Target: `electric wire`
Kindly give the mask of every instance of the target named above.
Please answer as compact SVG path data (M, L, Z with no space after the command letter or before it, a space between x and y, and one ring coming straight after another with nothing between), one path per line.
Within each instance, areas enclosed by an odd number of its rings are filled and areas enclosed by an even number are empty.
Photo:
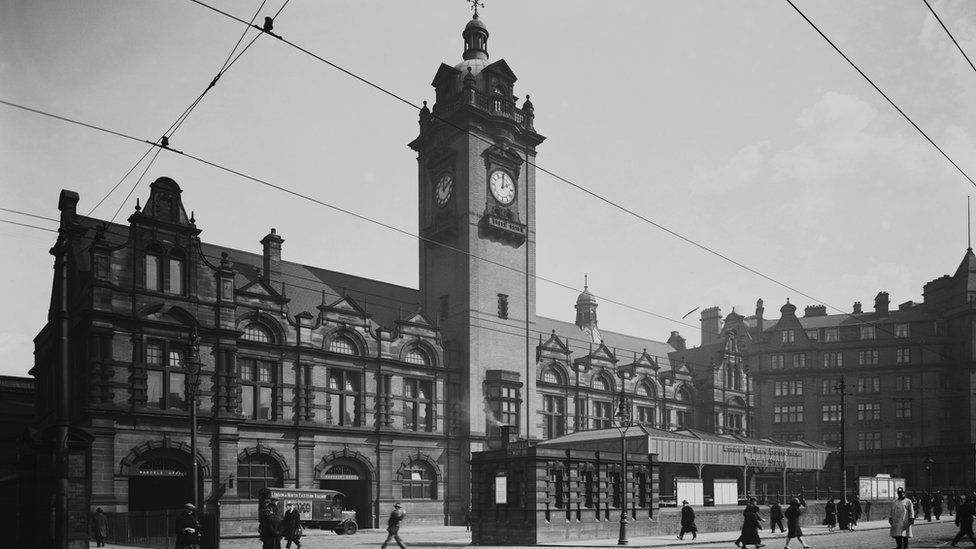
M56 229L52 229L44 227L22 223L4 219L0 219L0 222L18 226L24 227L46 231L56 233L60 232Z
M924 130L903 110L865 73L811 20L790 0L784 0L853 68L907 121L954 167L964 177L976 188L976 183Z
M953 35L939 16L931 5L928 0L923 0L923 1L929 10L942 27L958 50L963 56L972 69L976 72L976 67Z
M133 184L126 196L120 204L110 220L110 222L114 222L116 218L119 214L145 176L148 171L152 166L158 156L163 149L161 148L157 148L154 155L147 164L144 170Z
M49 217L30 213L19 210L1 207L0 206L0 211L17 214L19 215L60 223L59 219Z
M607 205L658 229L682 241L781 287L858 321L863 321L842 309L745 264L729 256L657 222L638 212L620 204L533 162L529 158L525 158L526 164L562 182ZM421 107L409 100L303 47L280 36L272 34L278 40L377 90L419 111ZM430 117L461 132L490 145L495 145L492 141L463 128L430 112ZM247 22L229 13L211 6L200 0L190 1L246 25ZM976 183L951 160L930 138L929 141L971 182Z

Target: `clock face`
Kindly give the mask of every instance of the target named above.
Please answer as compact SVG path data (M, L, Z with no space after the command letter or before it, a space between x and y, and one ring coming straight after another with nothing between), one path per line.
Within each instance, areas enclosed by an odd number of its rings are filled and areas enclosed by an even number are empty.
M444 173L438 180L435 186L434 193L436 204L441 207L445 206L452 195L454 183L452 175L448 173Z
M516 189L515 184L507 173L501 170L497 170L491 173L489 181L489 187L492 194L497 201L504 205L508 205L512 203L515 197Z

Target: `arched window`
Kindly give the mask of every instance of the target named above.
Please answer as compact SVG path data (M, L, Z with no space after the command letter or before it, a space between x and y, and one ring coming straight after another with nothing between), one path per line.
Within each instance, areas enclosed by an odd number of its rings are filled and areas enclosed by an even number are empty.
M355 343L349 338L345 336L341 336L332 340L329 345L329 351L341 354L352 355L358 354Z
M422 366L430 366L430 360L426 352L420 348L414 347L407 352L405 358L405 362L415 365Z
M242 498L257 499L259 490L266 487L270 488L283 487L283 475L280 467L275 460L265 454L253 454L239 461L237 474L238 496Z
M612 391L612 383L604 374L594 379L593 386L594 389L604 391Z
M272 343L273 341L270 331L260 324L253 322L244 327L243 339L255 342L268 343Z
M676 390L675 395L675 400L681 402L690 402L691 398L686 388L681 387Z
M636 391L638 396L649 398L656 398L656 394L654 389L648 382L643 382L638 385Z
M401 470L399 475L402 491L402 499L436 499L437 495L436 486L436 476L431 466L425 462L417 460L413 460L409 465Z
M544 371L542 381L549 383L554 384L562 385L564 383L562 375L557 368L550 366Z

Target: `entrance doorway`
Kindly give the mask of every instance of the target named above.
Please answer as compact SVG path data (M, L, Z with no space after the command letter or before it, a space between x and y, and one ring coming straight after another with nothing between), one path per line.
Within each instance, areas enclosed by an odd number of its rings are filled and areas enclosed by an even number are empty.
M129 509L136 512L155 511L179 511L185 503L192 501L192 488L187 465L174 456L157 456L144 461L135 468L129 479Z
M372 528L373 521L371 508L372 504L372 489L369 474L353 462L329 464L319 478L319 488L338 491L344 493L343 508L347 510L352 510L356 512L356 521L360 529L367 529Z

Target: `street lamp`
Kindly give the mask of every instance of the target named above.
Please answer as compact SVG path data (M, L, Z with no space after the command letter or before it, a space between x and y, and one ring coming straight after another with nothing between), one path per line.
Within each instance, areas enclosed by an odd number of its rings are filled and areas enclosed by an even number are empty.
M185 387L187 401L190 411L190 440L192 504L198 508L198 479L196 455L197 451L197 441L196 434L197 420L196 416L197 410L197 395L200 371L199 354L199 338L195 325L189 333L188 342L188 352L183 364L187 378Z
M628 403L624 389L624 375L621 375L621 387L617 409L615 416L617 420L617 427L621 434L621 469L619 478L620 486L620 499L621 511L619 525L619 530L618 545L627 545L629 542L627 536L627 526L628 522L627 513L627 458L626 437L627 431L630 425L630 415Z
M845 403L846 385L844 376L841 376L837 385L833 388L840 392L841 399L840 420L840 461L842 485L841 488L841 497L846 499L847 478L846 461L846 444Z
M932 466L935 462L929 454L923 462L925 469L927 473L928 491L931 492L933 487L932 484Z

